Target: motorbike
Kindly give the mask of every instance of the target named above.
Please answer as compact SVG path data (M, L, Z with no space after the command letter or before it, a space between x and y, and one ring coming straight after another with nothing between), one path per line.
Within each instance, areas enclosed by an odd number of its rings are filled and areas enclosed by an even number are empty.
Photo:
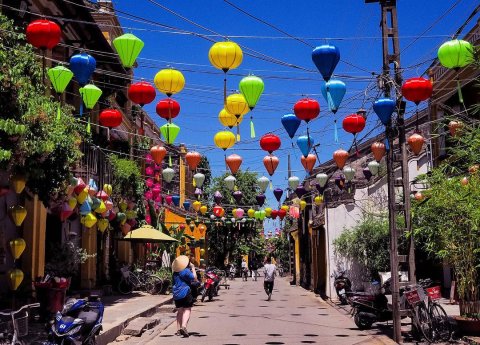
M234 280L237 273L237 270L235 266L236 265L230 264L229 273L229 278L230 280Z
M67 300L61 312L57 312L53 321L52 321L48 337L48 341L43 343L43 345L96 345L95 337L99 334L102 329L102 323L104 311L104 306L98 296L91 296L87 299L76 299L72 298Z
M208 299L210 302L213 298L216 292L214 291L216 290L215 285L215 279L216 275L212 272L206 272L205 275L205 280L202 293L201 301L204 302L205 299L208 295Z
M354 322L360 330L370 329L374 322L382 322L392 320L393 315L391 310L388 307L388 300L385 292L389 281L387 281L380 289L380 293L374 294L362 293L358 292L349 294L348 299L349 302L352 307L351 314L354 318Z
M345 276L345 271L342 271L337 274L334 274L334 286L338 297L342 305L347 305L348 301L347 296L349 292L351 292L352 285L351 282L348 277Z

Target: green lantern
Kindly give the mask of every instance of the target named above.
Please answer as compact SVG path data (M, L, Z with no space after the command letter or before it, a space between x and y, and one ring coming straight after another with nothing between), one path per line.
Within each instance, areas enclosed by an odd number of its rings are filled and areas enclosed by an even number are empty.
M180 127L176 125L173 123L167 123L160 127L160 129L161 133L166 140L167 144L173 144L180 131Z
M58 66L49 69L47 73L52 85L55 90L57 94L63 93L71 80L73 76L73 72L67 68L63 66Z
M92 84L88 84L78 90L80 93L84 104L87 109L93 109L93 108L98 101L102 94L102 90L94 85Z
M257 103L264 90L264 84L262 80L258 77L250 75L241 80L239 84L239 88L247 103L250 109L253 110ZM250 122L251 138L255 138L255 131L253 121L253 117L254 116L250 115Z
M113 44L117 52L124 68L131 68L134 64L137 58L144 46L144 42L133 34L128 33L114 39Z
M458 39L446 42L439 47L438 52L438 57L441 64L445 67L451 69L456 69L464 67L471 63L473 60L473 47L471 43L467 41Z

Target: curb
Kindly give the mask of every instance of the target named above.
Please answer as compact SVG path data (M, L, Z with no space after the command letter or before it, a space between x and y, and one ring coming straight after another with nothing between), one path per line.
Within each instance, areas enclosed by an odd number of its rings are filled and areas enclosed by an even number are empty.
M121 335L123 331L130 321L139 317L149 316L156 313L158 308L166 304L172 303L173 298L168 298L152 306L140 311L136 314L115 325L109 329L104 332L100 333L96 338L96 345L106 345L111 342L115 341L116 338Z

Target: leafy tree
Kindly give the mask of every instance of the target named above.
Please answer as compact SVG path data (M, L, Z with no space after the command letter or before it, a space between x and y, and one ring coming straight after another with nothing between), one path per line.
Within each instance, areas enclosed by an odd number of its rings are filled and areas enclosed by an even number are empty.
M286 267L289 261L289 243L288 238L283 232L280 236L276 236L269 239L267 247L271 246L272 250L269 254L275 258L277 262Z

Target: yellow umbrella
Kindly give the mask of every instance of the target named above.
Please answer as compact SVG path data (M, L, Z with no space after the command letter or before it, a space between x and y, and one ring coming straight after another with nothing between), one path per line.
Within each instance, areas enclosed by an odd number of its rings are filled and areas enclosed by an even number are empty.
M179 241L171 237L156 229L149 225L145 225L129 232L124 236L123 240L134 242L154 243L155 242L177 242Z

